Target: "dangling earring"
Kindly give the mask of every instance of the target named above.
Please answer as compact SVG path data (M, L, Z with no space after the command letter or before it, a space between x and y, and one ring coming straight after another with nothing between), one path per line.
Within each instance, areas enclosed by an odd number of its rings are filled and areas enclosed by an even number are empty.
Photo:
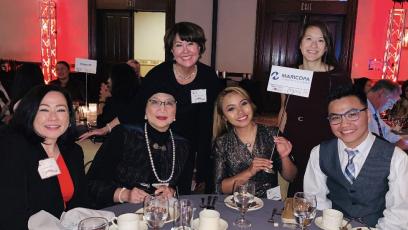
M145 113L144 118L144 120L147 120L147 115Z

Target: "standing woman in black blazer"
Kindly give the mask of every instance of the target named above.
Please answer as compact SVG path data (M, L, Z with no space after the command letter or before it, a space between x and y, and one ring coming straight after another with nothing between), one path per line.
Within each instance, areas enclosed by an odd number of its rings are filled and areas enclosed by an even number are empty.
M59 218L63 211L80 206L87 206L87 186L83 164L83 153L81 147L75 144L75 117L70 96L58 86L47 85L33 88L21 101L15 113L10 126L5 127L0 130L0 179L2 186L0 190L0 202L3 210L0 216L0 229L27 229L28 218L39 211L44 210Z

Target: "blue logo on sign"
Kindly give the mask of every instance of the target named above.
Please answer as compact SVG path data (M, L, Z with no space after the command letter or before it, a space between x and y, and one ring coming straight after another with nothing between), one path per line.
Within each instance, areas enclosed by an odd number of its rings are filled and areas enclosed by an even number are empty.
M279 73L275 71L276 72L272 72L270 75L273 80L278 80L279 78L278 73L279 75Z

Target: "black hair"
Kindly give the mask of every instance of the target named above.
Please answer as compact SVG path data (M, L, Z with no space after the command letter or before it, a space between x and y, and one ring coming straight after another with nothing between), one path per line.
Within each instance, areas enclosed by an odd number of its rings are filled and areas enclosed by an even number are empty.
M68 62L64 61L59 61L55 64L59 65L57 64L61 64L67 67L68 69L69 70L70 70L70 66L69 66Z
M401 98L404 97L404 98L408 99L405 94L405 91L408 87L408 80L407 80L405 81L404 81L401 88L402 90L401 94Z
M171 28L167 31L164 37L164 41L166 53L171 54L169 55L173 56L171 52L176 35L178 34L181 40L184 41L193 42L197 43L200 48L200 57L205 51L205 44L206 40L204 32L202 28L196 24L189 22L181 22L177 23Z
M39 85L30 90L21 100L16 110L10 125L13 128L26 137L30 142L35 143L40 143L44 142L44 138L38 135L35 131L33 124L39 108L41 102L48 92L58 92L62 94L65 98L67 103L69 115L69 126L65 132L59 137L57 142L60 144L73 143L77 135L76 130L75 113L73 109L71 97L70 97L69 93L59 86L55 85Z
M297 50L298 50L297 55L297 65L299 65L303 63L303 56L300 49L300 45L305 34L307 29L311 27L316 27L320 29L322 33L324 40L325 40L326 48L327 49L322 58L322 62L329 65L333 66L337 68L339 65L337 60L335 56L335 52L333 40L331 35L327 26L324 22L318 21L310 21L303 26L300 32L298 37Z
M110 77L112 82L112 96L114 100L124 101L128 101L133 99L135 94L139 91L140 86L139 84L138 77L132 67L125 63L121 63L119 64L115 64L112 68Z
M340 86L334 88L330 93L328 97L328 103L329 105L332 101L340 99L345 97L352 96L356 97L366 108L367 104L367 98L365 93L357 91L353 86L346 84L344 85L338 85Z
M399 91L400 89L398 84L390 80L384 79L380 79L382 80L377 81L371 88L369 92L376 92L380 90L384 89L391 93Z
M45 85L43 73L38 65L33 63L24 63L18 68L15 74L11 91L11 104L10 106L11 112L16 102L23 98L25 94L35 86L40 85Z

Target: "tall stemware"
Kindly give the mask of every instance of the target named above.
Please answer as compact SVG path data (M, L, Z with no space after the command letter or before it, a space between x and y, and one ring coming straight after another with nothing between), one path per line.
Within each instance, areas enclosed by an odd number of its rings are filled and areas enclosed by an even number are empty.
M163 196L147 196L144 200L144 219L147 223L149 227L150 228L156 230L162 228L169 215L169 202L167 198Z
M303 192L297 192L299 193L295 193L293 200L293 208L295 219L300 229L304 230L305 229L310 225L314 218L316 214L316 208L317 204L316 200L316 196L312 194Z
M255 183L252 181L246 181L238 180L234 182L233 189L233 195L235 203L237 206L240 212L240 216L233 224L238 227L241 228L247 228L251 227L251 223L249 220L245 219L245 214L250 206L250 204L254 201L255 187Z

